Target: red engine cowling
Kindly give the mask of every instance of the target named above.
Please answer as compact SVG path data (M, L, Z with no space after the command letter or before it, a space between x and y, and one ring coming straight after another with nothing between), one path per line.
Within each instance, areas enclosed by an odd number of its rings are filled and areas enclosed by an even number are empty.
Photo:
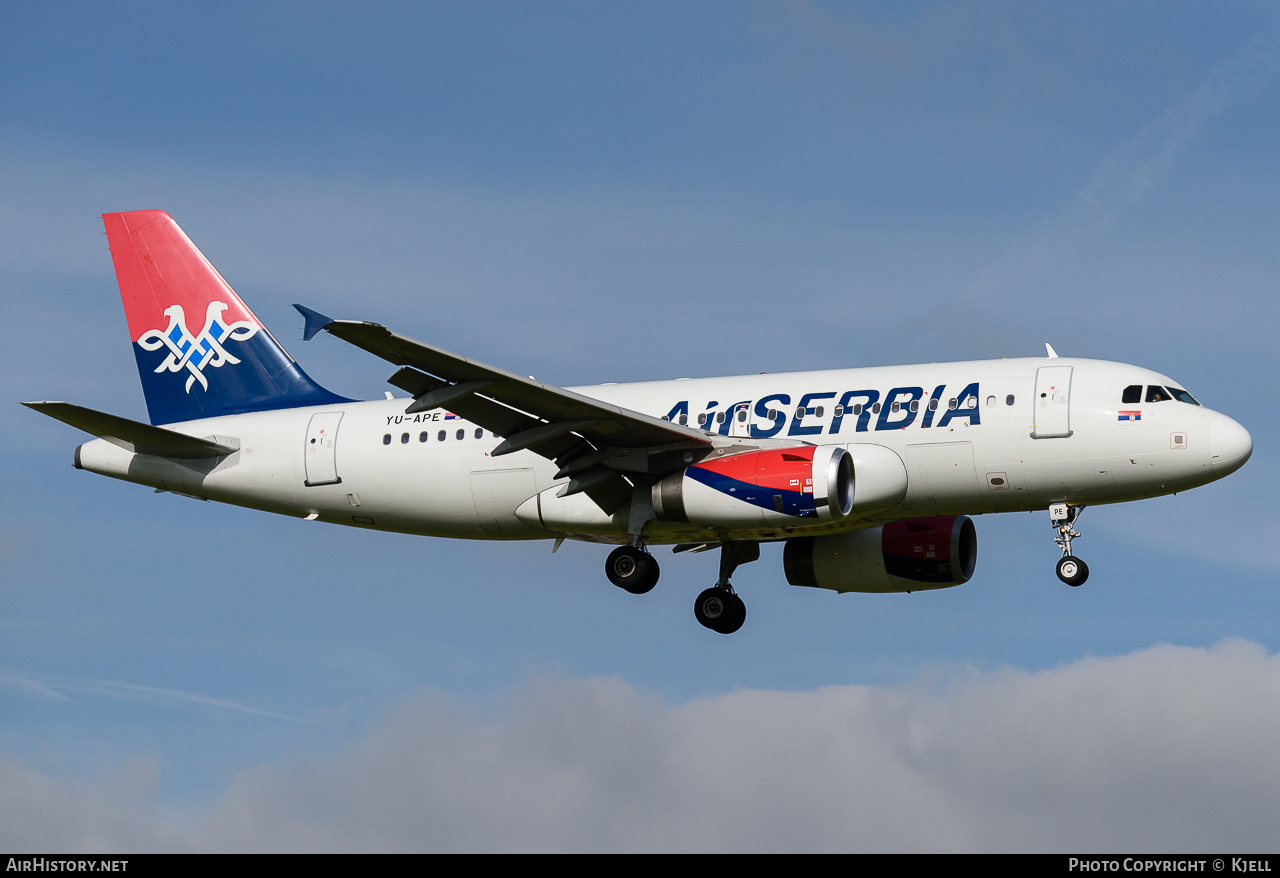
M652 500L656 516L663 521L684 522L713 527L743 527L792 526L809 521L816 523L843 519L852 509L854 488L853 463L848 451L840 446L798 446L794 448L761 450L705 460L666 477L653 485Z
M789 539L784 548L784 568L787 580L792 585L824 588L842 592L898 592L943 588L965 583L972 577L976 563L977 550L976 529L969 517L962 515L902 520L879 527L826 536Z

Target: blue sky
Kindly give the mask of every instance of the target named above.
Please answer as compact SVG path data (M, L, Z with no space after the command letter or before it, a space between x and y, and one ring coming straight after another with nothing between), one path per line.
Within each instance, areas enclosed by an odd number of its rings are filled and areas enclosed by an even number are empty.
M1280 269L1280 23L1269 4L962 4L479 4L424 6L220 5L202 13L167 5L113 4L9 9L0 44L0 287L9 312L0 329L0 422L11 443L0 478L0 839L23 848L478 848L503 836L522 848L1019 849L1243 845L1270 839L1278 768L1263 734L1278 713L1275 410L1264 387L1276 370L1274 296ZM1239 475L1181 496L1087 511L1078 548L1093 570L1086 588L1061 587L1044 514L979 518L979 573L967 586L933 594L839 597L786 586L774 548L736 577L751 614L738 636L713 637L692 620L692 597L715 578L714 557L665 558L659 589L639 599L606 585L599 547L448 542L337 529L163 495L71 469L77 434L13 403L58 398L146 418L99 216L105 210L167 209L316 379L337 392L371 399L385 390L386 365L325 336L303 345L295 300L338 316L363 318L559 385L1034 354L1049 340L1062 354L1130 361L1165 372L1252 431L1256 454ZM866 829L870 806L935 814L938 832ZM836 788L798 787L780 814L777 783L830 756ZM690 780L708 736L740 759ZM682 832L732 808L741 837ZM1056 720L1080 699L1096 712L1067 743ZM1027 750L981 747L1027 728ZM1183 767L1221 764L1216 780L1190 782ZM441 802L469 801L471 836ZM377 801L405 802L396 820L381 815ZM1182 792L1183 810L1162 812L1171 788ZM885 742L901 722L908 755ZM849 736L833 757L822 730Z

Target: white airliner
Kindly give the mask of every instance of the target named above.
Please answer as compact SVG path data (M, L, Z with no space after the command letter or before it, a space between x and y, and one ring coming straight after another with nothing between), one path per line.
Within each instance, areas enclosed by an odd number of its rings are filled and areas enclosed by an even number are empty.
M1057 357L1011 359L559 388L401 336L376 323L332 319L302 306L305 340L324 330L399 367L388 381L413 397L354 401L325 391L304 373L166 212L138 211L103 215L150 417L149 425L62 402L32 402L25 405L99 437L75 449L75 467L179 494L341 525L430 536L489 539L573 539L615 546L604 565L610 582L637 595L653 589L660 571L649 547L673 544L675 552L720 549L720 581L697 596L694 613L701 624L723 634L740 629L747 610L729 580L738 565L757 559L762 541L784 541L784 573L790 584L848 592L907 592L964 584L975 572L977 534L969 515L1047 509L1061 553L1056 574L1070 586L1083 584L1089 569L1071 550L1078 515L1086 505L1122 502L1188 490L1234 473L1252 455L1252 437L1237 421L1203 406L1175 381L1151 370L1115 362Z

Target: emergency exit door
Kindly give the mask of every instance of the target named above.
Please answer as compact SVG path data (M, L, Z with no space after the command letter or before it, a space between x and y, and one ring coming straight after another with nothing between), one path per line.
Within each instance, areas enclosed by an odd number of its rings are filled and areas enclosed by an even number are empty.
M744 438L749 438L751 434L750 402L737 403L728 415L733 419L728 433L729 437Z
M1047 366L1037 369L1034 401L1033 439L1067 437L1071 435L1069 415L1072 366Z
M306 486L315 486L340 483L341 481L336 471L336 438L340 421L343 416L343 412L321 412L312 416L307 431L305 453Z

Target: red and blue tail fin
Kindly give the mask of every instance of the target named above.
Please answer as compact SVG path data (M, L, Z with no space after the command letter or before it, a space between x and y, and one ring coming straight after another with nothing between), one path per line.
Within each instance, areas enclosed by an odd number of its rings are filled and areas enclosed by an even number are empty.
M167 213L157 210L103 214L103 219L151 421L155 425L237 413L349 401L326 390L309 378Z

